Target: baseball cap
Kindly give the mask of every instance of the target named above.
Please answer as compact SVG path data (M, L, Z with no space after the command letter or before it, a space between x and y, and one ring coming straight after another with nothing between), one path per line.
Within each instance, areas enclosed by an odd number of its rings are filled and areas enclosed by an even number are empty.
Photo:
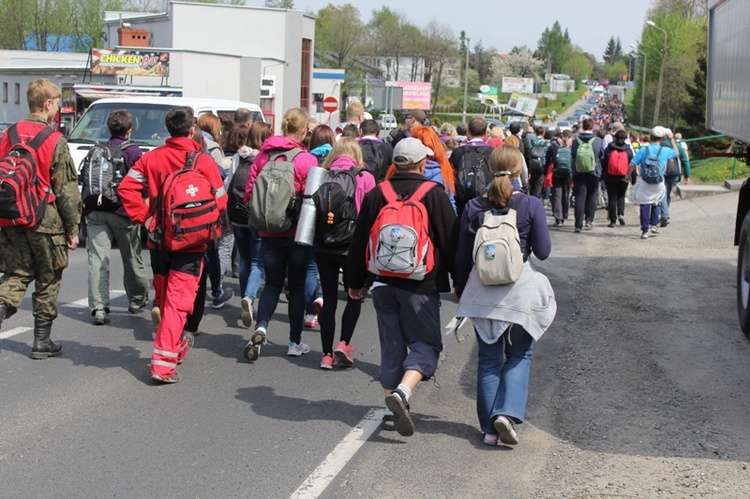
M407 116L411 116L413 118L417 121L423 124L427 118L425 111L421 109L411 109L407 112Z
M393 157L394 164L401 166L405 166L419 163L428 156L432 156L434 154L433 150L427 147L418 139L408 137L399 141L394 148Z
M661 138L665 137L667 133L667 129L664 127L660 126L656 126L652 129L651 133L654 137Z

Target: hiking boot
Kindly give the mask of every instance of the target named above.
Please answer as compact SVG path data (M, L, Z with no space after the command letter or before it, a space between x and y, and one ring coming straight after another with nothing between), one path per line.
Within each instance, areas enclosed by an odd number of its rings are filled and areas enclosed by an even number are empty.
M641 239L647 239L649 238L649 234L648 231L643 231L641 235Z
M242 315L242 322L244 326L248 328L252 327L253 319L252 306L252 302L249 297L243 297L241 301Z
M299 343L289 342L289 348L288 346L287 356L291 356L298 357L303 355L309 353L310 349L308 345L301 339Z
M130 304L128 308L128 312L132 314L137 314L141 312L146 306L148 302L145 302L141 304Z
M161 321L161 315L159 307L155 306L154 306L151 311L151 318L154 331L156 331L158 328Z
M219 309L223 307L226 302L230 300L234 296L234 292L232 288L223 288L219 295L214 295L212 299L212 308Z
M499 439L503 444L510 445L516 445L519 443L516 431L515 431L513 422L508 417L501 415L496 418L494 422L495 429L497 430Z
M405 396L400 390L397 389L392 391L390 395L385 398L385 402L388 409L393 412L394 418L394 425L397 432L403 436L411 436L414 432L414 425L410 415L410 408Z
M56 344L50 340L52 321L44 322L35 321L34 328L34 339L31 356L32 359L45 359L49 357L57 356L61 354L63 350L62 345Z
M181 381L181 375L175 370L172 375L168 377L157 374L152 374L151 378L155 383L160 384L172 384L177 383Z
M333 353L336 358L342 365L347 366L352 366L354 362L353 356L354 348L351 344L347 345L344 341L340 341L337 345Z
M305 314L304 319L304 326L308 328L313 328L317 326L318 326L318 318L316 314Z
M94 316L93 323L95 325L103 325L110 322L109 316L107 312L103 310L95 310L92 315Z
M617 219L618 219L619 224L622 226L626 225L626 224L625 220L624 215L618 215Z
M336 362L335 358L330 354L323 354L320 366L321 369L331 370Z

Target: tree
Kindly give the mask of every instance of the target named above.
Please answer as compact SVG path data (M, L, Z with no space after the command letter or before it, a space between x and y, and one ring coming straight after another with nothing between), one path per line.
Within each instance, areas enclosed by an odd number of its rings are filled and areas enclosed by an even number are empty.
M474 53L470 57L470 64L479 74L480 81L486 83L491 81L493 70L493 60L496 53L495 48L485 49L481 40L479 40L474 46Z
M503 77L517 77L541 79L541 73L545 62L536 58L526 46L518 49L516 48L504 58L496 57L493 64L494 83L501 87Z
M612 36L609 41L605 50L603 57L605 64L612 65L618 60L622 58L622 50L621 43L619 35L615 41L615 36Z
M402 28L405 23L404 19L402 15L391 10L387 7L383 7L379 10L373 11L371 19L367 26L369 33L369 52L372 54L382 54L386 56L386 78L390 80L398 80L400 71L401 59L404 54L404 48L406 41L402 34Z
M576 51L570 58L563 67L563 73L568 74L573 80L580 81L581 79L588 78L592 73L591 67L589 63L589 59L582 53Z
M330 4L318 11L316 22L316 51L325 64L331 67L341 69L350 69L356 56L360 55L362 43L362 36L365 30L361 20L359 10L351 4L346 4L342 6L336 6Z
M294 0L265 0L265 7L273 8L288 9L294 9ZM213 0L212 3L216 3Z
M534 55L538 59L547 60L553 73L559 73L567 60L569 59L573 48L567 28L563 31L558 21L556 21L551 28L546 28L542 34L538 42L538 48Z
M426 39L425 66L425 81L432 82L432 110L434 112L443 83L443 76L445 67L448 62L456 59L458 53L455 36L450 27L439 24L434 20L429 23L424 31Z

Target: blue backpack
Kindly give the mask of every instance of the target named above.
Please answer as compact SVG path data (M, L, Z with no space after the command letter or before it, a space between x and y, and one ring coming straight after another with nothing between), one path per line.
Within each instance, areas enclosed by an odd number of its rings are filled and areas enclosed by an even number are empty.
M650 155L650 149L647 145L646 150L646 157L641 165L640 174L641 178L647 183L652 184L657 184L664 181L661 164L659 158L663 146L661 146L655 156Z

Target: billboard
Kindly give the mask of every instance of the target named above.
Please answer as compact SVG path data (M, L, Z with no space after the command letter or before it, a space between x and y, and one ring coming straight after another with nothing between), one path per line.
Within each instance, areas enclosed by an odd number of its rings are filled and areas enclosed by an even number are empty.
M512 93L508 105L509 108L523 113L528 116L533 116L535 112L537 106L538 100L533 98L526 97L517 93Z
M534 93L534 78L502 77L502 93L511 93L516 92L524 94L529 94Z
M125 50L91 49L90 62L91 74L168 77L169 73L169 67L170 53L161 51L135 50Z
M396 86L403 88L403 109L422 109L426 110L430 109L431 99L431 82L396 82Z
M480 100L483 104L494 106L498 103L498 87L496 86L482 85L480 88L480 92L479 96Z

